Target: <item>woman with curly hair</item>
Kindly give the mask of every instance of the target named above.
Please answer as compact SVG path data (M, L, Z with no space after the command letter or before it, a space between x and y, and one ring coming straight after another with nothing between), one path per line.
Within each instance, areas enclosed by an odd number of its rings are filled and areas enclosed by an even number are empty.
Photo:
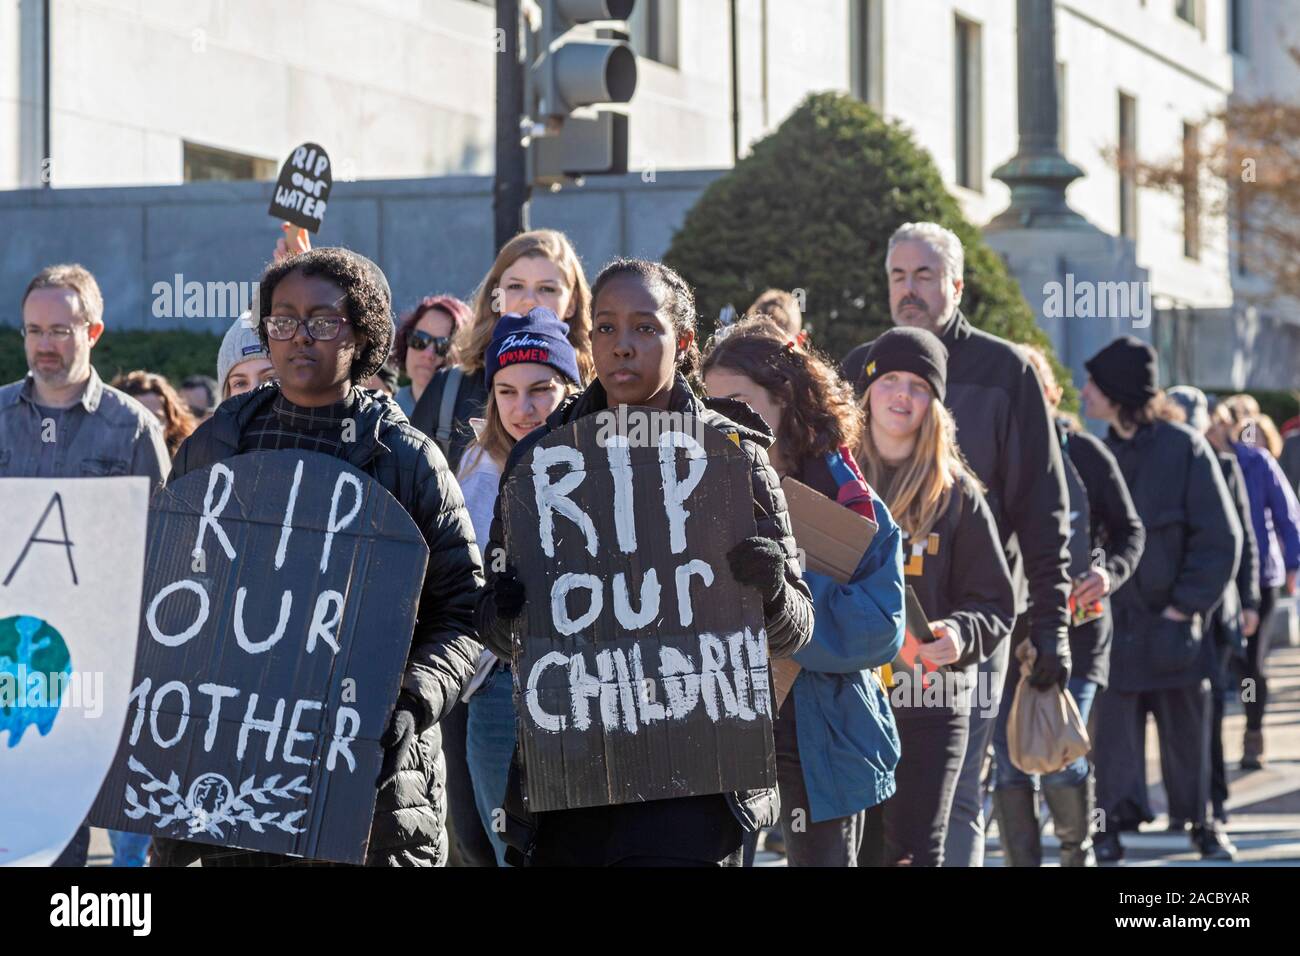
M793 478L877 523L878 530L847 585L808 569L802 575L814 598L813 641L793 656L800 669L773 725L782 823L788 863L793 866L856 866L864 837L865 811L887 799L895 791L894 768L899 758L899 741L885 688L872 669L891 661L903 644L903 588L900 532L881 500L869 489L853 457L861 430L861 417L852 390L823 358L797 345L795 339L765 316L740 321L709 345L703 364L704 383L711 397L742 401L759 413L777 437L767 454L779 476Z
M408 658L389 725L379 740L384 749L366 865L403 867L445 865L447 852L444 764L440 755L439 723L452 708L472 674L482 646L473 638L472 608L481 582L481 564L460 488L430 439L411 427L396 405L359 386L387 359L393 330L388 282L374 262L346 249L321 247L269 265L261 280L259 330L279 379L226 401L178 450L170 480L248 451L292 449L334 456L374 478L411 515L430 549ZM303 862L273 854L168 842L165 859L181 866L197 855L209 866L277 866ZM398 639L398 635L368 633L360 621L352 633L337 635L340 641L363 649L368 642Z
M112 382L112 386L137 399L157 417L163 428L164 438L169 454L174 457L181 444L197 427L197 421L185 402L164 376L142 370L119 374Z

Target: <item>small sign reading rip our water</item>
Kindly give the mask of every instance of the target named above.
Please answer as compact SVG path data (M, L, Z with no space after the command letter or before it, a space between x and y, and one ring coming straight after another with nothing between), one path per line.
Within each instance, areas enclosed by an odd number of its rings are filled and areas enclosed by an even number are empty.
M270 215L278 220L285 220L316 234L321 228L333 182L331 162L324 149L315 143L307 143L295 148L282 167L269 210Z

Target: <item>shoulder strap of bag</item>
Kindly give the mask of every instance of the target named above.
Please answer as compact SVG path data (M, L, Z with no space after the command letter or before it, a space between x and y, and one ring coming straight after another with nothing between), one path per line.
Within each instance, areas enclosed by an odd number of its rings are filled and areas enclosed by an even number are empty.
M460 368L455 366L449 369L444 385L436 430L434 437L436 442L445 455L449 452L449 446L452 430L454 410L460 384L464 374Z

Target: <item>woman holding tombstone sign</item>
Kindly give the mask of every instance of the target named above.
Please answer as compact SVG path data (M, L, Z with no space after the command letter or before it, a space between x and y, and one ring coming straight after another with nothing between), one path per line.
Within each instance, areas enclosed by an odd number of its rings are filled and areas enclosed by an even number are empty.
M866 421L858 456L870 484L880 490L904 534L904 575L927 618L929 635L912 634L890 695L902 744L895 796L882 805L885 865L941 866L948 819L968 737L976 668L1009 633L1015 614L1010 575L990 510L955 441L955 425L943 402L946 386L947 353L941 341L929 331L898 326L876 339L866 357L862 381L867 389L862 401Z
M741 402L697 398L688 381L698 362L693 293L677 273L660 263L622 258L605 267L595 285L592 344L596 379L582 394L569 398L538 428L514 446L507 464L506 475L547 434L589 415L627 405L691 415L730 437L748 458L757 534L736 544L727 556L735 581L762 592L768 647L773 657L788 657L806 644L812 633L812 607L808 588L802 581L784 499L764 449L772 443L772 434L761 418ZM521 799L519 766L512 766L505 807L508 859L533 865L739 866L744 833L776 822L772 790L702 795L531 814ZM504 554L504 570L489 558L489 584L478 605L476 619L489 645L503 660L512 657L510 622L522 614L526 603L547 597L526 593L513 564L519 553L506 538L498 497L487 555Z
M878 529L847 585L808 569L803 576L813 595L815 624L812 641L793 658L801 668L774 724L782 828L790 866L857 866L864 835L865 812L895 792L894 769L899 757L899 740L885 688L872 669L891 662L903 644L903 584L900 530L862 476L852 454L861 433L861 415L850 388L822 358L800 346L766 317L742 320L717 338L704 359L704 380L711 396L743 401L760 413L777 437L768 454L777 474L795 479L877 523Z
M387 357L392 335L389 285L376 264L350 250L322 247L271 265L261 279L259 333L278 374L278 381L227 400L180 448L172 472L173 479L235 455L258 450L299 449L338 457L368 474L393 495L420 529L430 551L407 665L391 722L381 739L385 750L366 863L379 866L437 866L446 863L444 787L438 723L451 708L471 676L482 647L473 637L472 608L481 580L480 559L460 489L431 441L411 427L391 401L378 401L356 383L367 380ZM301 861L272 854L188 844L165 855L171 863L183 865L196 855L212 866L288 865ZM367 634L350 635L365 642Z
M570 329L548 309L538 306L525 315L507 315L499 321L488 349L484 376L488 397L482 429L462 459L458 477L478 540L487 541L503 468L513 446L543 423L563 399L580 389L577 353L567 338ZM516 737L511 668L489 651L484 651L473 679L463 697L468 702L467 751L476 807L500 865L505 865L506 846L495 824L506 789L508 771Z

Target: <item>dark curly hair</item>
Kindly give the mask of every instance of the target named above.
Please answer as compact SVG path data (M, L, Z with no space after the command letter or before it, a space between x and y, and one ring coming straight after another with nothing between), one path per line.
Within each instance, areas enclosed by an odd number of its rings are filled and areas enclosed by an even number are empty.
M648 284L660 287L664 293L662 309L666 311L673 329L678 335L696 332L696 314L694 294L684 279L672 268L660 262L635 258L618 258L606 264L592 285L592 310L594 315L596 301L604 287L615 278L625 275L636 275ZM700 351L697 342L693 341L688 350L677 355L677 369L692 382L696 382L700 360Z
M368 344L353 364L350 375L352 383L361 383L375 374L387 358L393 341L394 327L391 311L391 297L388 282L377 265L362 255L341 247L321 247L267 266L260 281L258 336L269 352L264 319L269 315L275 289L283 278L295 271L305 276L320 276L338 285L345 293L346 317L356 331L365 335Z
M777 439L783 459L793 464L834 451L843 444L856 451L862 431L862 415L851 386L841 379L834 364L814 350L801 346L768 316L756 316L738 321L719 332L708 344L703 361L702 375L716 367L742 374L767 391L783 408Z

